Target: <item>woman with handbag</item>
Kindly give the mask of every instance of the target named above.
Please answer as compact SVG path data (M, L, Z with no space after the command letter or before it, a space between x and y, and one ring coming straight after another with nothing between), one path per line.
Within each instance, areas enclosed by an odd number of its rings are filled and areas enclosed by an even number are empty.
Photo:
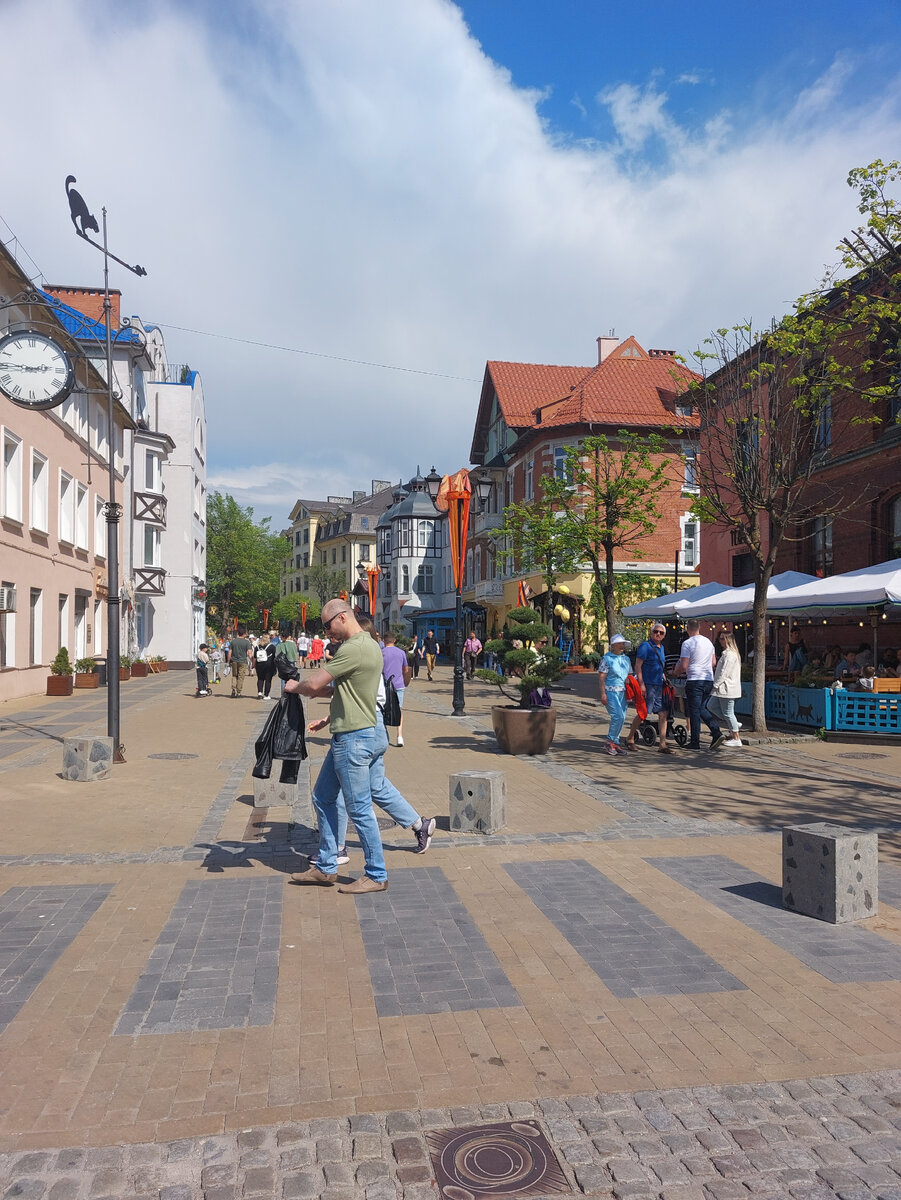
M406 653L396 645L396 635L388 632L384 637L384 644L382 651L384 665L383 674L387 688L389 683L393 686L397 699L397 713L386 712L385 723L388 727L397 724L397 746L404 746L402 712L405 689L412 679L412 670L408 663Z

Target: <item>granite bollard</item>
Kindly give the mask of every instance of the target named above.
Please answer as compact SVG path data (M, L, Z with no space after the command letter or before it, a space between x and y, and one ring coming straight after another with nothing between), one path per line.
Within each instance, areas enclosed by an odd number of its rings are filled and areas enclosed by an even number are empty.
M452 774L449 778L449 827L451 832L460 832L490 834L506 825L506 786L504 773L500 771L468 771Z
M283 761L275 760L270 778L264 779L253 777L254 808L285 807L293 807L298 797L298 763L287 760Z
M876 833L861 833L844 826L818 822L810 824L783 828L783 908L831 923L848 923L875 916L878 909L878 839Z
M71 736L63 738L63 778L70 781L89 782L104 779L110 774L113 763L113 738L106 736L84 737Z

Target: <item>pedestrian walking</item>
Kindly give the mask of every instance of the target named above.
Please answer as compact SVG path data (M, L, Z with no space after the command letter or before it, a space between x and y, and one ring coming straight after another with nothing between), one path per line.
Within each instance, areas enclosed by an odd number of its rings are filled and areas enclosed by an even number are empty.
M275 671L275 647L271 642L269 635L264 633L259 640L254 655L254 663L256 672L258 700L271 700L270 694L272 681Z
M658 713L658 752L665 754L673 753L666 741L669 712L669 706L663 699L663 686L666 678L664 642L667 628L658 621L652 625L649 638L640 644L636 653L635 676L645 702L647 716ZM636 713L625 743L628 750L637 752L637 734L643 718Z
M608 651L602 658L598 668L600 697L609 714L609 724L606 751L609 755L626 754L625 748L620 745L619 739L626 715L625 686L626 679L631 671L631 662L625 653L628 643L622 634L613 634Z
M688 748L699 750L701 720L707 725L711 734L711 749L717 749L726 739L715 718L707 709L707 701L712 691L716 659L715 648L710 639L700 633L700 622L693 618L686 622L687 639L682 643L676 674L686 678L685 700L689 724L689 737Z
M209 652L210 661L209 670L209 678L212 685L220 682L220 671L223 657L221 647L215 646Z
M208 668L210 661L209 649L207 643L201 643L198 649L196 659L197 687L197 696L210 696L209 685Z
M412 671L408 664L405 652L396 645L396 634L388 632L384 637L384 646L382 650L383 664L383 674L385 681L390 680L396 692L400 709L400 721L397 727L397 746L404 746L403 729L403 707L405 691L412 678Z
M242 695L243 683L249 672L249 662L252 649L251 641L247 638L245 626L238 626L238 636L232 639L229 647L227 659L231 672L231 698L237 698Z
M324 642L318 633L313 635L308 658L309 664L312 669L318 669L322 666L324 651Z
M408 660L411 667L414 679L418 677L420 667L422 658L422 653L418 635L413 635L412 642L408 654Z
M717 641L719 653L711 694L708 703L709 710L729 728L731 736L722 742L723 747L738 748L743 746L739 734L741 727L734 713L735 700L741 697L741 658L734 635L724 630L718 634Z
M340 792L362 843L365 875L338 888L343 893L360 894L387 890L388 882L379 828L372 809L372 772L379 757L380 737L376 728L376 697L383 664L379 647L359 624L347 602L336 597L323 607L322 620L325 633L342 644L334 658L307 678L287 681L286 690L308 696L331 696L329 717L309 723L310 733L330 726L331 744L313 789L313 801L319 822L320 844L316 867L310 864L306 871L291 875L292 883L331 886L337 882L338 826L337 798Z
M429 629L423 643L423 652L426 664L428 680L432 680L438 654L440 653L440 646L435 637L434 630Z
M276 647L275 654L276 659L282 657L293 666L297 666L299 659L298 648L294 639L289 633ZM282 695L286 689L284 688L285 680L282 678Z
M474 671L477 665L477 660L482 651L482 643L474 632L470 632L469 636L464 643L463 652L466 678L472 680L474 676Z

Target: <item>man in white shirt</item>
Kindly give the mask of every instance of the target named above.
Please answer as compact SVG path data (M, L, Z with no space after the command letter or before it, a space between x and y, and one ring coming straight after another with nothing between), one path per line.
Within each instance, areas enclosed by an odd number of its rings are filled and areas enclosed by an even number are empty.
M307 664L307 660L311 644L311 640L304 629L298 637L297 642L298 654L301 661L301 668L305 669Z
M691 749L700 750L700 730L702 718L710 730L712 739L710 749L717 749L726 739L719 726L706 707L706 702L712 691L716 661L715 648L710 639L700 633L700 622L691 618L686 625L687 638L682 644L676 674L686 677L686 706L689 723L690 737L687 746Z

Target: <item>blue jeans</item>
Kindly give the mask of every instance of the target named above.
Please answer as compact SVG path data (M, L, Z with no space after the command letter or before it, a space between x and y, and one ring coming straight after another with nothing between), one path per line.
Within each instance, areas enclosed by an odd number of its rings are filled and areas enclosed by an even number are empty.
M715 716L726 723L735 736L740 732L740 726L734 712L735 698L731 698L716 696L711 696L708 702L708 710Z
M608 686L606 690L607 700L607 708L610 718L608 738L611 743L617 744L626 716L626 704L624 688L613 688Z
M700 748L700 742L701 720L707 725L713 738L720 736L721 730L716 720L707 708L707 701L711 694L713 685L712 680L687 680L686 685L685 699L689 725L689 748Z
M374 754L370 768L370 785L373 804L377 805L401 827L409 828L419 819L419 815L386 777L384 763L384 756L389 744L387 732L383 722L381 711L377 710L376 736ZM343 799L343 794L339 793L337 798L338 820L337 843L338 847L345 847L348 822L348 812Z
M380 747L385 735L373 727L333 735L329 749L313 789L313 802L318 818L320 837L318 861L320 870L329 875L337 871L337 855L339 822L338 795L342 795L347 811L357 830L364 852L365 874L380 883L387 878L380 834L372 806L372 771L376 761L385 752Z

